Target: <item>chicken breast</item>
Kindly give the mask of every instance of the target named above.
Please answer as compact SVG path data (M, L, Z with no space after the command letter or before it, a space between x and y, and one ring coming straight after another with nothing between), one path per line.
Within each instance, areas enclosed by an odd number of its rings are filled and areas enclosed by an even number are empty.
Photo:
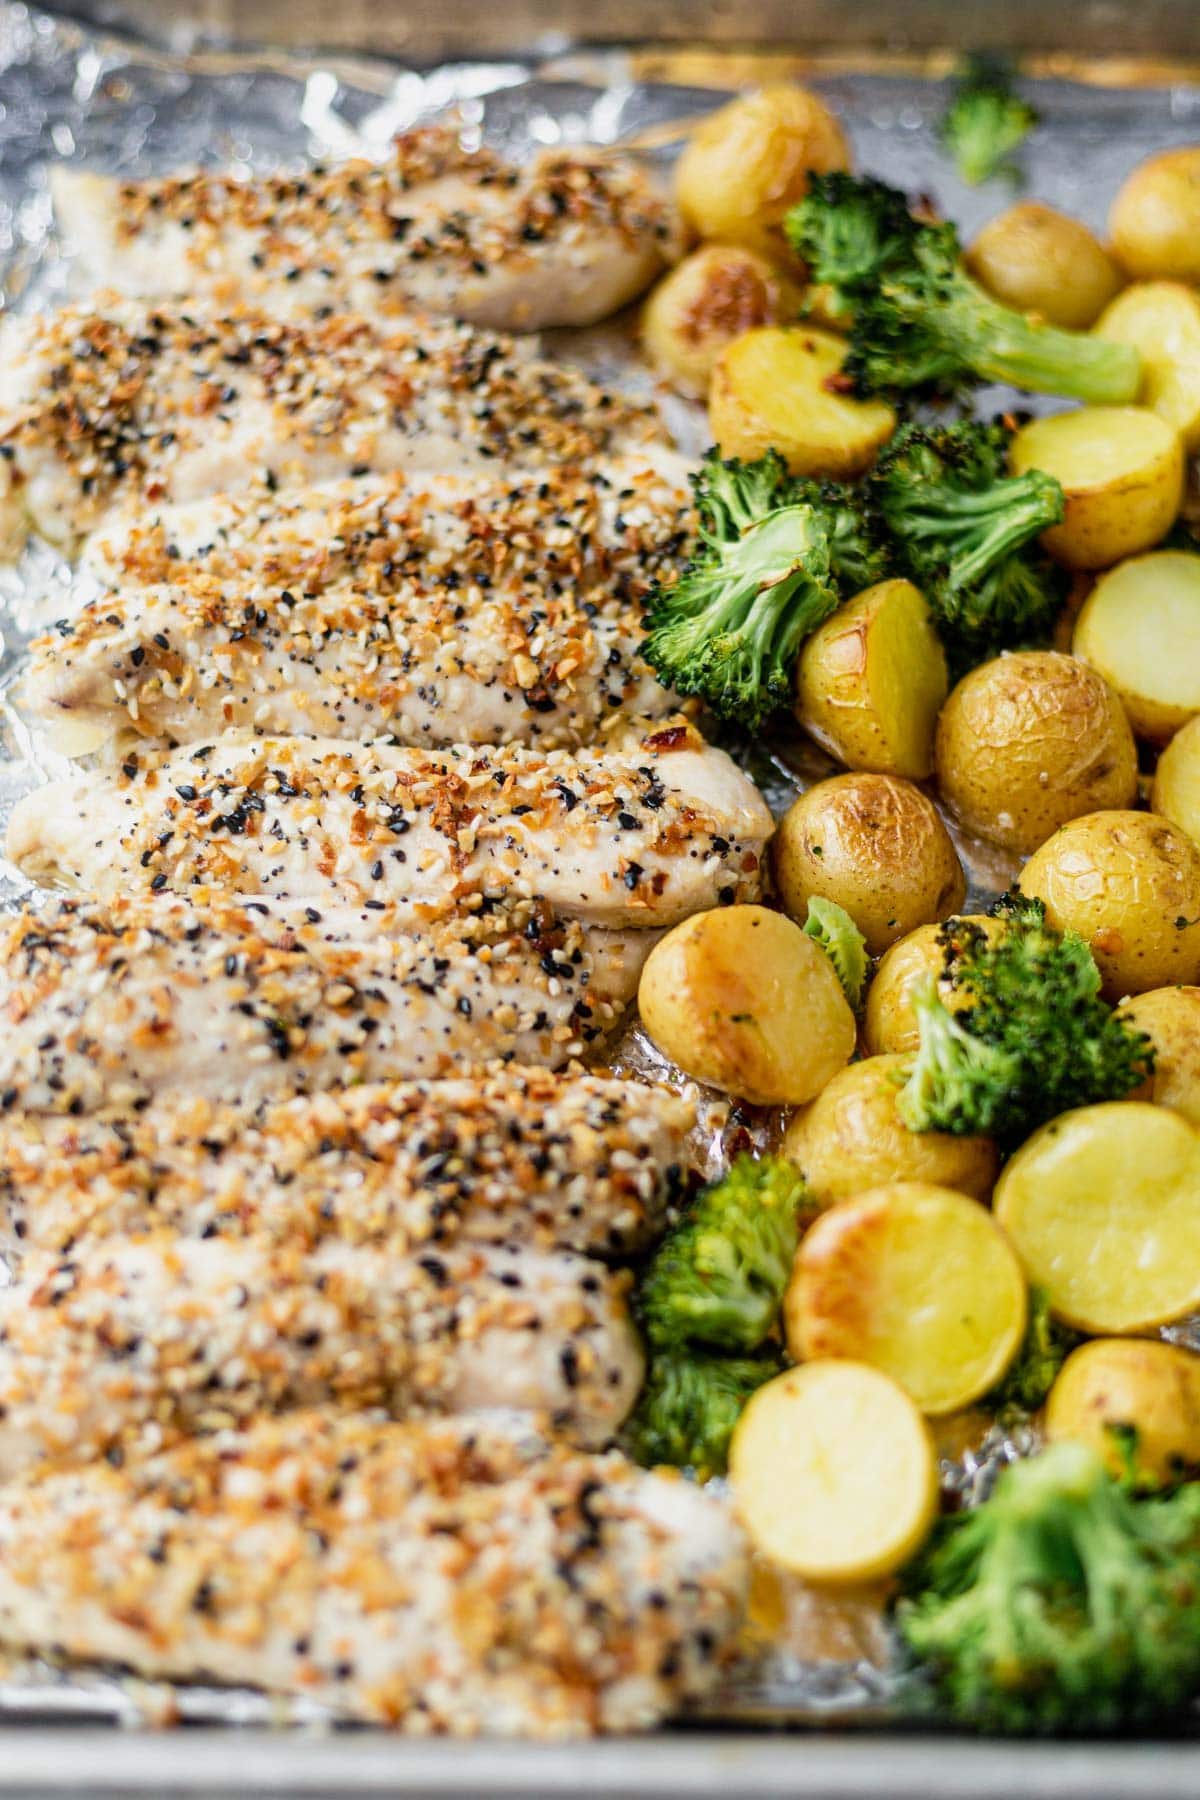
M186 1238L259 1236L297 1247L331 1238L371 1247L387 1261L422 1246L509 1242L609 1255L639 1251L657 1234L683 1185L696 1109L690 1099L631 1080L509 1067L478 1078L364 1085L250 1107L187 1094L157 1100L136 1114L110 1121L8 1113L0 1119L0 1251L12 1264L33 1253L66 1254L84 1240L169 1229Z
M644 1728L712 1686L743 1618L748 1586L747 1552L723 1501L693 1484L646 1474L615 1454L599 1457L545 1442L525 1422L492 1415L395 1424L325 1412L303 1412L180 1444L117 1469L105 1463L38 1471L0 1489L0 1642L17 1649L120 1664L147 1678L209 1678L322 1701L343 1715L415 1731L567 1738Z
M168 898L112 904L62 902L6 919L0 941L0 1111L80 1114L140 1106L160 1093L255 1105L268 1098L368 1081L460 1074L493 1059L559 1067L598 1043L617 1026L634 994L653 933L607 933L556 922L544 909L443 921L419 936L400 932L387 911L320 910L212 900L202 909Z
M617 310L646 288L676 251L679 233L670 206L631 159L573 146L545 151L526 168L514 167L486 148L466 149L453 129L433 125L401 135L380 163L358 159L292 174L240 178L210 170L139 181L123 181L59 165L51 175L58 224L94 274L129 295L151 299L208 297L216 302L258 304L277 318L346 310L384 319L414 306L510 331L590 324Z
M642 457L611 459L593 469L485 479L462 476L367 478L278 498L274 511L258 500L221 499L166 511L107 539L108 576L116 585L36 642L23 697L33 712L92 746L122 728L194 743L231 726L359 739L388 734L413 745L526 742L552 748L587 743L617 710L661 719L677 706L641 658L641 604L653 579L673 567L691 535L686 487Z
M772 815L751 781L725 754L684 726L653 733L624 751L541 752L522 748L461 747L442 753L305 738L224 738L198 748L131 754L118 771L95 771L43 787L21 800L10 817L7 856L28 876L110 898L141 890L256 894L320 906L388 901L417 928L435 908L522 899L543 901L557 914L612 928L663 927L718 904L758 898Z
M256 1239L186 1240L161 1232L144 1238L92 1240L65 1257L31 1256L17 1282L0 1292L0 1482L42 1459L90 1460L137 1440L148 1428L196 1433L299 1406L329 1403L352 1409L378 1406L397 1417L415 1410L453 1412L494 1405L547 1412L557 1430L586 1445L609 1441L634 1403L643 1375L641 1350L622 1297L627 1280L582 1257L515 1246L465 1246L380 1257L374 1248L329 1241L313 1249Z
M185 502L228 491L260 493L395 469L438 472L491 466L550 467L628 452L663 438L652 411L601 389L576 369L538 359L509 339L454 322L416 318L378 329L359 316L338 316L306 325L243 309L211 314L173 302L159 307L103 295L53 314L8 320L0 336L0 533L14 550L29 527L68 549L127 505Z

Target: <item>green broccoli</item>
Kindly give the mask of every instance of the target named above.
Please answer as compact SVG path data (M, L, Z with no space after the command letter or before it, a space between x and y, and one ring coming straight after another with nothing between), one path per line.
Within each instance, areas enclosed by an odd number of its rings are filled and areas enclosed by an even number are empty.
M1140 359L1133 347L1057 328L1011 310L987 295L966 273L954 225L911 213L903 195L882 182L835 173L812 177L807 195L787 215L787 235L817 284L828 284L854 318L844 373L851 390L863 397L877 394L902 399L924 396L958 397L980 382L1005 382L1022 389L1066 396L1092 403L1126 403L1136 399L1141 383Z
M1100 997L1101 978L1089 947L1075 932L1060 934L1047 925L1042 902L1016 894L997 904L1004 928L993 943L982 929L960 920L947 921L939 936L945 952L945 975L964 1004L957 1012L946 1008L933 978L914 997L921 1042L896 1105L911 1130L990 1135L1010 1145L1021 1141L1039 1125L1069 1108L1123 1098L1149 1074L1154 1063L1149 1039L1129 1029Z
M1200 1687L1200 1487L1185 1487L1170 1496L1138 1497L1109 1473L1094 1450L1064 1442L1002 1472L991 1497L974 1509L946 1519L907 1576L896 1616L903 1643L927 1668L934 1692L955 1723L989 1731L1032 1733L1110 1729L1154 1722L1189 1699Z
M817 942L830 958L852 1009L857 1011L861 1002L868 969L865 939L852 918L842 907L827 899L815 896L808 899L804 931Z
M1014 478L1007 475L1011 430L1004 424L967 421L944 427L904 426L885 450L866 486L870 504L892 541L897 565L926 595L955 677L1003 649L1048 642L1065 597L1066 576L1036 545L1038 534L1064 517L1064 495L1058 480L1036 469Z
M1053 1319L1045 1289L1035 1287L1030 1290L1027 1327L1020 1351L1000 1383L986 1398L985 1403L1003 1417L1036 1413L1043 1405L1066 1358L1082 1340L1079 1334Z
M1036 111L1014 91L1012 65L1006 58L989 54L968 56L958 74L955 90L940 124L940 135L963 180L974 187L1002 173L1016 180L1020 174L1012 156L1037 121Z
M744 1405L754 1391L781 1371L782 1363L778 1356L762 1355L752 1358L725 1357L688 1351L683 1353L665 1351L652 1358L642 1395L622 1434L628 1453L644 1467L663 1463L694 1470L701 1480L725 1472L730 1438Z
M776 1325L798 1240L798 1213L806 1192L798 1169L780 1158L740 1156L723 1180L701 1191L652 1258L638 1288L636 1308L652 1350L678 1350L691 1344L744 1353L758 1349Z

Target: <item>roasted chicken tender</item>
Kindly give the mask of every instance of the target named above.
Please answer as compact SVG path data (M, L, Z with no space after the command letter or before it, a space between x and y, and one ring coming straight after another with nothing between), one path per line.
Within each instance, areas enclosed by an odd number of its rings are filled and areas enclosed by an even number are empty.
M548 1441L524 1420L495 1414L398 1424L324 1412L303 1412L174 1446L148 1458L43 1471L0 1490L0 1641L13 1650L49 1651L83 1662L115 1662L149 1678L203 1677L313 1699L344 1715L415 1731L567 1738L650 1727L667 1712L711 1688L743 1618L748 1586L747 1553L725 1505L692 1484L646 1474L615 1454L597 1458Z

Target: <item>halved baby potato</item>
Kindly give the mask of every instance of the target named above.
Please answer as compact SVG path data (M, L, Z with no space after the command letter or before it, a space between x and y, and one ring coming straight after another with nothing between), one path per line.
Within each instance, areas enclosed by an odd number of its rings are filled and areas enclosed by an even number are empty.
M1116 1338L1094 1340L1079 1347L1067 1358L1048 1396L1044 1428L1050 1442L1067 1440L1085 1443L1095 1450L1118 1476L1125 1472L1126 1454L1118 1433L1135 1432L1134 1461L1138 1474L1158 1482L1172 1482L1200 1463L1200 1358L1189 1351L1161 1341Z
M1161 754L1156 768L1151 803L1154 810L1170 820L1200 846L1200 714L1180 729Z
M839 383L847 347L843 338L807 325L753 329L727 346L714 365L709 397L709 426L723 456L755 459L774 447L796 475L844 478L863 473L895 429L896 415L884 401L858 399L840 390Z
M1124 1003L1120 1016L1131 1028L1149 1036L1154 1048L1156 1066L1137 1097L1174 1109L1200 1128L1200 985L1182 985L1151 990Z
M1109 214L1109 228L1114 250L1125 271L1134 279L1170 278L1200 283L1200 146L1181 146L1150 156L1134 168L1119 190Z
M752 1395L733 1434L728 1462L735 1510L756 1549L777 1564L812 1581L838 1583L869 1581L894 1573L912 1557L927 1537L938 1512L939 1486L936 1454L928 1425L908 1395L877 1369L853 1361L825 1361L787 1370Z
M1200 1131L1171 1109L1133 1101L1085 1107L1062 1115L1036 1132L1010 1159L994 1191L994 1214L1009 1236L1032 1284L1042 1287L1057 1318L1087 1333L1113 1335L1145 1333L1182 1317L1200 1306Z
M1200 448L1200 298L1193 289L1178 282L1158 281L1135 284L1124 291L1107 307L1095 325L1095 334L1110 340L1131 345L1139 352L1144 377L1139 402L1159 414L1180 433L1188 452Z
M919 1031L914 1005L914 995L930 976L941 978L945 961L945 950L939 939L941 924L927 924L917 928L891 947L882 957L867 992L862 1031L863 1046L869 1056L891 1053L914 1053L919 1047ZM1001 922L983 915L964 915L964 922L984 931L990 939L999 935L1003 927ZM962 996L954 991L949 982L939 978L939 992L944 1004L956 1011L963 1003Z
M1086 225L1040 202L1028 200L1015 204L983 226L971 246L966 261L972 274L990 294L1018 312L1035 314L1056 327L1079 330L1090 328L1121 285L1121 276L1108 253Z
M1073 653L1094 667L1118 691L1136 735L1161 745L1200 711L1200 556L1184 551L1161 551L1127 560L1100 577L1077 617L1073 640Z
M849 768L921 780L932 774L934 729L949 688L946 659L923 594L908 580L894 579L877 583L843 605L805 644L797 669L795 717L818 743Z
M926 1414L947 1414L973 1403L996 1384L1019 1350L1027 1321L1027 1288L1018 1257L989 1212L976 1201L944 1187L922 1182L899 1182L864 1193L822 1213L802 1240L784 1303L784 1319L789 1353L802 1362L825 1357L855 1358L878 1368L900 1384Z
M713 367L721 351L733 340L752 328L799 316L801 290L757 252L735 245L705 245L688 255L656 285L644 307L641 323L642 343L649 361L681 395L702 400L707 394Z
M1086 407L1032 420L1016 433L1010 450L1014 474L1038 468L1059 480L1065 494L1064 521L1043 533L1042 542L1051 554L1071 569L1098 570L1153 547L1169 531L1179 511L1184 489L1184 448L1177 430L1148 407Z

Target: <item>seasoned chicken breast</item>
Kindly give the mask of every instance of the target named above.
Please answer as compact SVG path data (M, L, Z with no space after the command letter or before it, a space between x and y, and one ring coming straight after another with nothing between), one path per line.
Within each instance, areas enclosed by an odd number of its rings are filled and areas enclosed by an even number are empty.
M433 908L517 899L544 901L555 913L611 928L666 926L720 903L758 898L772 815L751 781L728 757L682 726L655 732L623 751L543 752L480 746L433 752L305 738L226 738L195 748L130 755L120 770L91 772L41 788L20 801L11 816L6 853L28 876L107 897L143 890L256 894L320 906L389 901L417 927Z
M421 1732L489 1733L561 1738L645 1727L710 1687L742 1621L748 1586L748 1557L723 1501L692 1484L646 1474L615 1454L599 1457L545 1442L522 1420L493 1415L393 1424L325 1412L305 1412L180 1444L146 1458L38 1471L0 1489L0 1640L11 1648L121 1664L148 1678L202 1677L316 1699L344 1715Z
M329 1241L313 1249L259 1239L182 1239L165 1230L147 1238L91 1240L64 1257L31 1256L17 1282L0 1292L0 1482L37 1461L66 1457L91 1461L151 1428L198 1432L297 1406L332 1403L351 1409L378 1406L399 1417L415 1410L453 1412L494 1405L545 1411L566 1436L591 1446L608 1442L632 1406L643 1378L641 1351L622 1297L627 1280L584 1258L522 1247L474 1245L380 1256L375 1248Z
M641 1250L661 1227L671 1200L682 1191L695 1105L663 1088L609 1077L507 1067L478 1077L357 1086L250 1107L185 1093L154 1101L138 1113L109 1121L10 1113L0 1118L0 1251L13 1263L39 1251L63 1256L86 1238L144 1234L160 1226L187 1238L258 1236L296 1247L332 1238L370 1247L385 1262L421 1246L508 1242L610 1255Z
M137 1107L158 1094L183 1094L251 1105L272 1097L359 1082L458 1074L494 1059L560 1067L612 1032L632 998L654 933L609 933L558 922L544 909L441 921L419 936L400 931L385 907L376 912L209 901L202 910L167 897L111 905L65 901L5 919L0 943L0 1110L77 1114Z
M0 535L14 548L29 527L68 549L128 504L184 502L227 491L260 492L398 469L436 472L497 466L551 467L634 450L663 436L651 410L610 394L570 367L537 359L511 340L461 324L417 317L378 330L360 316L338 316L305 325L245 309L208 313L173 302L159 306L102 296L51 314L7 320L0 337Z
M36 642L23 698L36 714L94 742L124 728L194 743L231 726L357 739L389 734L410 745L528 742L550 747L587 743L615 711L662 718L677 705L641 658L641 605L652 579L671 568L690 538L687 487L640 456L607 460L590 470L484 478L462 476L367 478L263 501L225 498L163 511L106 538L109 590Z
M678 231L669 205L632 160L583 148L554 148L524 168L514 167L486 148L465 149L456 131L431 125L402 135L379 164L360 159L289 174L243 178L207 171L125 182L60 165L51 172L58 224L95 276L133 296L255 304L277 317L350 310L381 319L416 307L513 332L594 323L639 295L674 254Z

